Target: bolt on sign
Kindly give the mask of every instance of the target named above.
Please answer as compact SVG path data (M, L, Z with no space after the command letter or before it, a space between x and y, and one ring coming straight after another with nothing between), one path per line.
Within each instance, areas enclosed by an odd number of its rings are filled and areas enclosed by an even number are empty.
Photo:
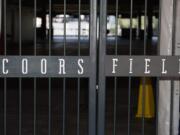
M90 68L89 57L84 56L82 57L75 57L67 56L63 57L53 56L15 56L17 57L11 56L2 56L0 59L0 76L3 77L50 77L73 77L78 76L82 77L89 76L90 73L89 66ZM180 57L176 56L116 56L106 56L105 69L106 76L142 76L175 77L180 77Z

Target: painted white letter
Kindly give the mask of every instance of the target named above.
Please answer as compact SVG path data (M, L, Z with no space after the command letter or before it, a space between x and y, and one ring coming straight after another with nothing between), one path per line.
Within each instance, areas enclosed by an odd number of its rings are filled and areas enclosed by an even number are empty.
M2 70L3 74L8 74L10 72L6 69L5 68L5 64L6 64L10 61L7 59L3 59L2 62Z
M167 74L167 70L165 70L165 63L166 59L162 59L162 74Z
M83 59L79 59L78 62L79 69L78 70L78 74L82 75L84 73L84 69L82 65L84 62L84 60Z
M150 74L150 70L148 69L150 66L150 64L149 64L151 61L151 59L145 59L145 72L144 73L146 74Z
M66 74L65 69L65 60L63 59L59 59L59 74Z
M47 60L46 59L42 59L41 62L41 74L46 74L47 72Z
M22 59L22 74L28 74L28 60L26 59Z
M130 63L129 74L132 74L133 73L132 69L133 70L132 68L133 64L133 59L129 59Z
M116 58L117 59L113 59L113 69L112 73L115 74L116 72L116 68L118 65L117 66L118 59Z

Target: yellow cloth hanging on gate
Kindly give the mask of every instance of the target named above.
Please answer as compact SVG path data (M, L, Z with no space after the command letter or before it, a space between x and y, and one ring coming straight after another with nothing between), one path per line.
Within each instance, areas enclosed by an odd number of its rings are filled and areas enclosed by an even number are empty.
M144 117L147 118L154 118L155 114L155 107L154 98L153 91L152 82L150 78L146 78L145 81L145 86L143 86L143 77L140 82L139 91L138 104L136 117L138 118L142 118L143 116L143 113L144 115ZM142 107L143 105L144 104L144 113L143 112L143 109L142 111L143 107ZM143 94L144 96L144 103L143 102ZM143 92L144 89L144 94Z

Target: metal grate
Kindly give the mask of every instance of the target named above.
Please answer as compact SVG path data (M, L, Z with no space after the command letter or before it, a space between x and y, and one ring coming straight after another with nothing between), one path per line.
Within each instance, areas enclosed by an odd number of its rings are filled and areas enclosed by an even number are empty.
M86 51L81 53L82 48L81 47L81 0L77 1L78 7L77 12L73 13L78 16L78 42L76 47L77 55L74 53L72 54L68 53L66 28L67 22L67 18L66 16L68 12L67 5L68 0L64 0L63 7L64 23L64 27L63 46L60 50L64 52L54 53L52 48L54 44L52 40L52 36L53 32L52 30L53 4L52 0L48 1L49 28L48 39L48 53L39 51L39 42L37 38L37 25L36 18L38 17L39 7L39 2L36 0L30 2L32 5L34 14L33 15L33 42L33 49L26 51L25 48L25 44L22 40L22 25L24 25L22 21L22 13L25 2L20 0L18 2L18 11L18 21L19 37L18 46L19 50L13 49L7 39L7 11L9 1L3 0L4 18L3 17L4 22L4 59L6 56L13 61L13 59L20 62L23 58L25 58L37 60L37 58L46 58L50 61L54 59L58 60L60 58L71 59L68 63L71 73L66 75L56 77L47 75L43 77L38 76L35 72L33 76L22 76L22 73L15 74L6 78L5 76L4 79L4 121L3 125L4 129L2 134L16 134L20 135L25 133L23 123L24 123L23 116L24 98L23 94L26 89L24 85L26 85L25 80L28 79L29 84L34 86L28 88L33 89L33 104L33 120L33 130L32 134L35 135L40 133L41 134L39 126L41 127L39 123L39 115L40 111L38 107L40 100L39 91L43 88L45 93L48 88L48 98L43 98L43 102L45 102L45 104L48 99L48 110L42 113L48 113L47 118L47 130L46 134L50 135L56 132L52 125L53 117L54 112L52 112L53 106L53 95L54 91L53 86L54 82L58 82L59 81L62 87L59 87L59 90L62 91L62 108L59 106L62 110L59 115L60 119L59 133L63 135L70 134L75 131L77 135L80 134L95 134L95 130L96 124L95 120L96 108L96 60L96 17L97 19L96 12L97 12L95 0L91 0L87 3L89 3L90 11L88 9L88 15L90 18L89 22L90 24L89 43L89 47ZM11 99L7 99L8 95L8 90L7 86L13 84L13 79L10 78L18 79L18 87L12 89L18 90L18 105L15 106L18 107L18 126L18 131L11 131L8 129L12 128L9 124L9 113L11 113L7 111L8 106L7 101ZM76 60L79 59L83 60L86 59L89 67L89 71L80 75L72 73L72 69L71 66L73 66ZM70 115L67 109L68 104L67 102L75 103L77 108L76 111L75 123L76 127L73 131L69 131L74 128L72 126L70 130L67 129L71 120L67 120ZM87 98L88 102L87 104L83 103L88 106L87 113L87 118L83 118L83 119L87 119L88 125L87 129L85 128L86 124L80 115L82 110L82 105L81 97L82 99L82 93L88 93L86 94L92 98ZM71 96L67 100L67 94L72 95L68 91L69 85L74 84L76 92L75 101L71 100ZM10 67L14 67L17 72L18 66L17 62L15 65L11 65ZM49 85L45 85L44 89L41 82L43 81ZM38 67L38 63L33 65L33 67ZM28 128L30 131L32 128L30 125ZM80 122L84 123L83 128ZM28 55L30 51L31 55ZM51 56L57 56L56 58ZM85 83L88 86L84 86ZM43 78L46 77L45 81ZM17 127L15 124L14 127ZM27 120L31 120L31 118ZM39 108L43 109L42 107Z
M158 40L155 47L149 49L149 42L148 37L152 30L147 28L152 23L148 22L149 17L153 14L149 9L155 4L160 26L161 14L161 2L146 0L142 1L143 5L135 7L136 1L130 0L121 5L121 0L114 0L111 6L111 0L86 0L75 0L77 1L65 0L60 2L60 6L56 5L56 0L47 0L47 5L42 2L35 0L30 2L22 0L13 1L7 0L3 0L3 24L4 42L3 55L0 56L0 76L3 81L1 88L3 95L3 111L0 117L3 117L3 124L1 124L3 128L0 133L4 135L12 134L16 135L31 134L35 135L42 134L46 134L50 135L54 134L71 135L69 134L86 135L125 134L129 135L134 134L158 134L158 115L159 83L160 77L170 77L173 89L174 78L178 80L180 72L180 58L173 53L173 56L160 56L160 41ZM147 77L151 77L155 91L156 110L155 119L150 122L145 119L146 81ZM31 18L33 37L33 42L29 44L24 43L23 36L27 34L23 29L26 22L23 18L24 9L29 6L33 9L33 17ZM7 12L12 5L10 4L14 4L12 11L17 12L17 17L12 19L12 24L18 22L17 26L18 36L16 44L10 41L8 33L9 17ZM63 35L60 41L55 41L53 37L53 18L55 14L56 10L63 16ZM77 40L69 42L67 34L67 30L68 14L76 16L77 20L78 30ZM144 31L137 43L134 39L133 18L138 14L137 7L142 13L143 17ZM134 120L134 107L138 96L136 91L139 86L139 79L142 79L143 86L142 101L142 118L138 121ZM119 19L123 6L129 10L125 15L129 20L129 28L125 30L126 41L121 40L119 34ZM82 22L81 18L82 12L89 16L89 29L88 40L85 44L82 40ZM42 15L43 17L42 22L48 20L49 28L44 24L45 29L44 33L40 32L41 36L45 34L46 38L39 40L39 36L36 18ZM114 15L115 19L114 26L114 36L108 37L107 21L109 15ZM173 132L172 126L173 120L173 116L171 116L171 121L170 132ZM25 116L26 110L32 116ZM136 66L130 71L132 64ZM158 37L161 34L158 27ZM150 65L150 61L153 66L149 69ZM165 64L169 72L166 72ZM141 27L140 22L137 27ZM14 32L12 36L17 36ZM174 39L172 44L175 46ZM128 44L125 46L120 44ZM6 69L2 66L6 65ZM30 125L27 121L31 121ZM173 98L173 91L172 92L172 100ZM171 108L173 111L173 104ZM176 9L174 4L174 10ZM73 9L70 9L72 5ZM13 22L15 20L19 21ZM108 39L113 38L113 40Z
M134 108L136 100L134 100L134 97L137 97L137 91L138 87L135 83L139 84L138 80L141 78L135 78L136 75L125 75L126 69L129 71L129 67L126 64L127 59L123 59L124 55L128 56L129 59L134 58L138 55L138 59L140 60L140 57L151 57L148 55L159 55L159 41L155 52L147 53L148 47L147 48L148 40L148 30L147 32L148 24L147 20L148 18L148 7L150 8L153 1L144 0L144 7L142 15L144 15L144 21L143 19L144 27L143 42L141 47L143 51L138 52L135 48L138 48L133 38L133 18L137 12L134 6L136 2L132 0L126 2L126 5L128 5L129 12L127 14L128 18L130 18L130 26L128 30L129 31L128 40L129 43L124 48L120 47L120 42L123 42L123 40L119 40L118 29L118 23L119 11L123 10L123 6L120 7L120 1L116 0L113 8L115 12L109 11L112 7L109 8L111 1L105 0L100 0L100 29L99 64L99 76L98 80L99 84L98 103L98 135L111 134L115 135L118 134L143 134L141 135L150 134L158 134L158 106L159 78L152 78L152 80L156 80L155 86L156 96L156 120L152 122L152 126L151 130L147 129L147 122L145 118L145 109L146 87L146 75L137 75L142 77L143 83L142 110L142 114L141 123L137 122L134 122L134 112L135 108ZM109 51L107 38L108 38L106 33L107 27L107 16L113 14L115 17L115 37L113 51ZM117 62L120 67L126 66L126 68L117 69L116 73L112 73L113 70L111 66L113 65L112 60L117 58ZM139 68L137 65L143 66L143 63L135 65ZM122 49L128 48L130 49L127 51ZM121 108L122 104L128 107L122 107ZM127 85L127 88L124 88L124 85ZM133 130L139 128L139 131ZM153 76L151 73L151 77ZM143 69L140 70L143 71Z

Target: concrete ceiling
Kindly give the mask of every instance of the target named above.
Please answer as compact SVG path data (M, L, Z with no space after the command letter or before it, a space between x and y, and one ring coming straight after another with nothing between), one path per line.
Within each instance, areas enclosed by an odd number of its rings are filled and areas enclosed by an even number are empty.
M122 14L129 14L130 8L130 0L119 0L119 13ZM52 8L54 13L63 13L64 5L64 0L51 0L53 6ZM66 0L67 8L67 12L70 13L74 13L78 11L78 4L79 0ZM136 13L140 12L143 13L144 11L144 6L145 0L134 0L134 5L133 12ZM148 7L151 8L154 13L158 13L159 5L159 0L148 0ZM88 15L90 7L89 6L90 0L81 0L81 12L86 14L87 13ZM115 13L115 9L116 3L117 0L107 0L108 6L108 12L109 14L113 14ZM48 12L48 10L49 0L35 0L37 1L37 5L40 11L43 7L45 7L47 12ZM34 4L34 0L21 0L22 4L22 6L26 6L31 7L33 8ZM8 4L11 5L18 5L18 4L20 0L7 0ZM98 0L98 6L100 2L100 1L101 0Z

